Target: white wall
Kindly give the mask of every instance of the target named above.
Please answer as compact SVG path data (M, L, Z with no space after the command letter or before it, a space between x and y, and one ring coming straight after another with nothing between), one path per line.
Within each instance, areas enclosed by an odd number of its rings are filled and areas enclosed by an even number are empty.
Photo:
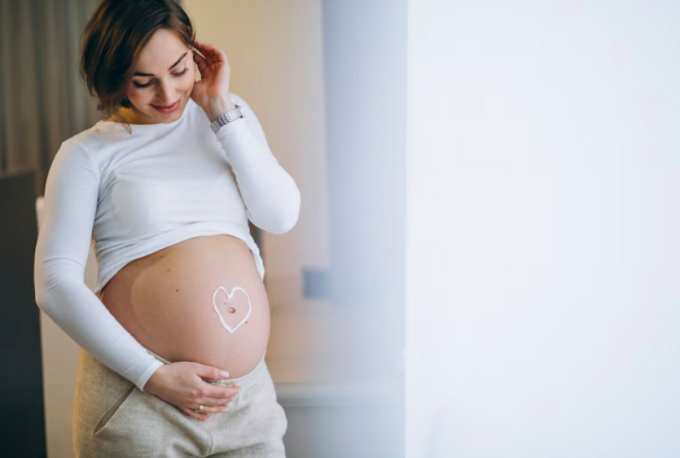
M680 3L667 1L479 1L419 0L409 2L409 186L407 354L407 457L580 457L674 457L680 449L680 390L679 321L680 221L677 198L680 194L678 118L680 69L678 58Z

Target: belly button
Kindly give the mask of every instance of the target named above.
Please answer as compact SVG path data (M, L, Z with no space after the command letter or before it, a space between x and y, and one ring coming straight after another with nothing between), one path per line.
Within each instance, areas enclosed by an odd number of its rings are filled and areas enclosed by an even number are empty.
M223 327L231 333L235 332L244 322L247 323L246 319L250 316L252 309L252 305L249 297L246 291L241 286L236 286L232 288L231 292L228 292L223 286L219 286L213 293L212 301L214 309ZM224 320L222 314L221 314L216 301L216 295L222 290L227 300L231 299L237 290L239 290L243 292L248 300L248 310L246 315L238 324L235 328L230 327ZM229 306L226 311L231 314L235 313L237 309L233 306ZM223 306L228 306L224 299L221 301Z

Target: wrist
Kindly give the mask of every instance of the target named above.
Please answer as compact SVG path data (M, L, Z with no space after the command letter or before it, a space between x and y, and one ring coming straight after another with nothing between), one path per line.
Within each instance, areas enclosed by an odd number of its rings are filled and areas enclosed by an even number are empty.
M156 386L159 380L162 376L162 373L166 365L158 367L154 373L149 378L145 384L143 388L145 392L154 393L154 389Z
M212 103L207 112L208 117L211 123L215 121L218 117L227 112L236 108L235 104L227 97L226 99L219 99Z

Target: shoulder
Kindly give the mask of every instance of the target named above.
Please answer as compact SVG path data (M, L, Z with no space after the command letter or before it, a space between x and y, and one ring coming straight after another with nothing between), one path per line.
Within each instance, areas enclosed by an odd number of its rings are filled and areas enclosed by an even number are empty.
M55 156L54 160L60 159L64 160L90 162L91 160L88 150L81 140L76 138L76 136L63 140Z
M105 170L109 167L116 152L131 146L138 142L140 137L130 136L127 131L118 124L112 123L108 123L104 126L100 121L91 127L80 132L63 141L60 148L65 155L77 156L80 160L87 160L92 167L99 172Z
M62 142L60 149L68 152L75 151L81 151L78 153L67 153L70 154L78 154L90 160L92 160L90 152L97 149L97 144L101 142L101 135L96 130L96 125L72 136Z
M102 135L97 129L99 123L98 123L72 136L63 142L73 143L79 145L86 150L90 150L90 144L98 139Z
M62 142L52 161L50 168L50 174L58 173L63 174L69 174L88 175L93 178L99 178L99 172L97 167L96 167L89 151L82 141L78 134Z

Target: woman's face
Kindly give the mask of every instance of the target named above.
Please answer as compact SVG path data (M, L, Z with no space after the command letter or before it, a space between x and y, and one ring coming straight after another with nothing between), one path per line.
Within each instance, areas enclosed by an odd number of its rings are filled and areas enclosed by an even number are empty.
M133 107L127 121L134 124L149 124L174 122L181 117L192 92L195 81L195 66L192 49L187 47L172 30L159 28L141 51L132 81L126 94ZM172 106L178 102L177 106L171 112L157 109L168 106Z

